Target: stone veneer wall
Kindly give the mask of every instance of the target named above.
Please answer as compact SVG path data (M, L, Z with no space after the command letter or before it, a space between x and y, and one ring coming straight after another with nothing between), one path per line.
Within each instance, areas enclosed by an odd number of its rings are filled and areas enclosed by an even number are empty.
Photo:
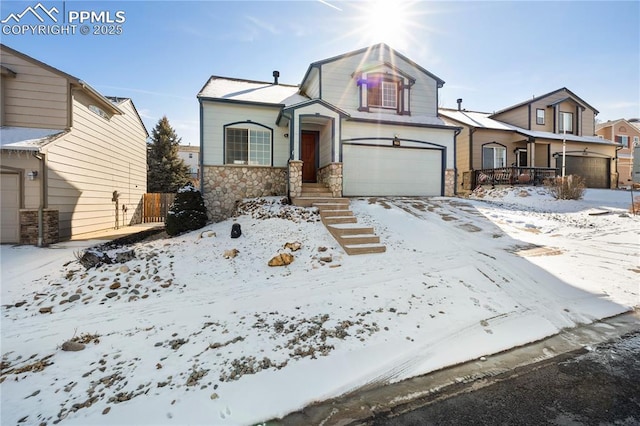
M455 169L446 169L444 179L445 179L444 190L444 195L450 197L455 195Z
M318 171L318 179L320 183L324 183L331 191L333 197L342 197L343 181L343 167L342 163L330 163L330 164L322 168Z
M281 168L254 166L205 166L203 172L203 196L209 219L215 221L221 221L230 217L234 213L237 201L247 198L286 195L287 179L287 168Z
M38 209L22 209L19 211L20 227L20 244L24 244L37 245L38 241ZM59 242L59 210L43 209L43 245L55 243Z
M288 195L292 198L300 197L302 190L302 170L303 162L298 160L289 160L289 193Z

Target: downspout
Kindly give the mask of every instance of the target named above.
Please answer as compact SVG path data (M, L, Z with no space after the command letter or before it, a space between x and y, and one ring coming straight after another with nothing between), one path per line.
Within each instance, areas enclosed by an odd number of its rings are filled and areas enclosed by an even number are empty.
M39 153L37 152L32 155L39 160L39 166L40 183L38 217L38 228L37 247L44 247L44 210L46 207L46 175L45 158L45 154Z
M619 161L618 152L624 148L623 146L618 146L620 147L616 147L615 154L614 162L615 166L615 171L617 178L615 184L615 189L619 188L619 184L620 178L619 174L618 165ZM633 188L633 183L632 181L631 188ZM632 166L633 165L633 161L632 160L631 165ZM633 154L633 149L631 151ZM633 207L633 202L632 205Z
M454 133L454 150L453 148L454 154L454 190L453 192L454 196L457 195L457 165L456 161L457 155L457 136L462 132L462 128L457 128Z

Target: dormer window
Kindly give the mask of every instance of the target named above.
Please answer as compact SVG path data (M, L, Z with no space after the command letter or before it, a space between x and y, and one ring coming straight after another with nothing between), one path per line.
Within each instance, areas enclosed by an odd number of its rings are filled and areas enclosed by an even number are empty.
M367 79L367 98L369 107L375 107L397 109L398 101L398 82L391 79L377 76L372 76Z

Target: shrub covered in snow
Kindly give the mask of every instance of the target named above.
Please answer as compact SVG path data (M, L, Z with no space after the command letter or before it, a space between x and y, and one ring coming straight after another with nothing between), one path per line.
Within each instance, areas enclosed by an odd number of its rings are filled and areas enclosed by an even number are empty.
M551 178L545 181L545 185L549 191L556 199L569 200L579 200L583 198L585 189L585 180L583 177L576 175L569 175L564 178L560 177Z
M173 236L189 231L199 229L206 225L207 219L207 214L202 194L189 183L178 190L175 199L168 212L165 223L165 229L168 235Z

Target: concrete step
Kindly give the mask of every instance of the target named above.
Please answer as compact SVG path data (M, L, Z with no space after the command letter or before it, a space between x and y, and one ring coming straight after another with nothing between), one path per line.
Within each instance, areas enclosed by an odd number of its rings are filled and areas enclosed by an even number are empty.
M367 244L376 244L380 243L380 237L374 234L356 234L354 235L345 235L339 236L338 241L342 246L348 245Z
M368 227L360 225L356 223L349 223L345 224L340 224L326 225L327 228L332 235L337 238L336 236L352 235L371 234L375 233L373 227Z
M292 199L292 203L297 206L302 207L311 207L317 203L328 203L333 202L333 198L329 196L325 197L319 196L314 196L310 197L296 197Z
M368 254L378 253L382 253L386 252L386 246L381 244L356 244L352 245L347 245L343 246L343 247L347 254L351 255Z
M311 205L317 208L321 211L328 210L347 210L349 205L349 198L332 198L328 199L324 199L316 202Z
M331 193L331 192L328 187L319 184L317 185L302 184L302 192L311 192L309 193L318 192L324 192Z
M338 224L357 223L357 218L354 216L332 216L328 217L324 217L322 220L325 224L326 225L334 224Z
M329 191L314 191L316 192L310 191L304 191L304 189L300 195L300 197L305 198L314 198L312 197L319 198L332 198L333 196L331 192Z
M353 216L353 212L349 210L340 210L326 209L320 211L320 216L323 218L337 216Z

